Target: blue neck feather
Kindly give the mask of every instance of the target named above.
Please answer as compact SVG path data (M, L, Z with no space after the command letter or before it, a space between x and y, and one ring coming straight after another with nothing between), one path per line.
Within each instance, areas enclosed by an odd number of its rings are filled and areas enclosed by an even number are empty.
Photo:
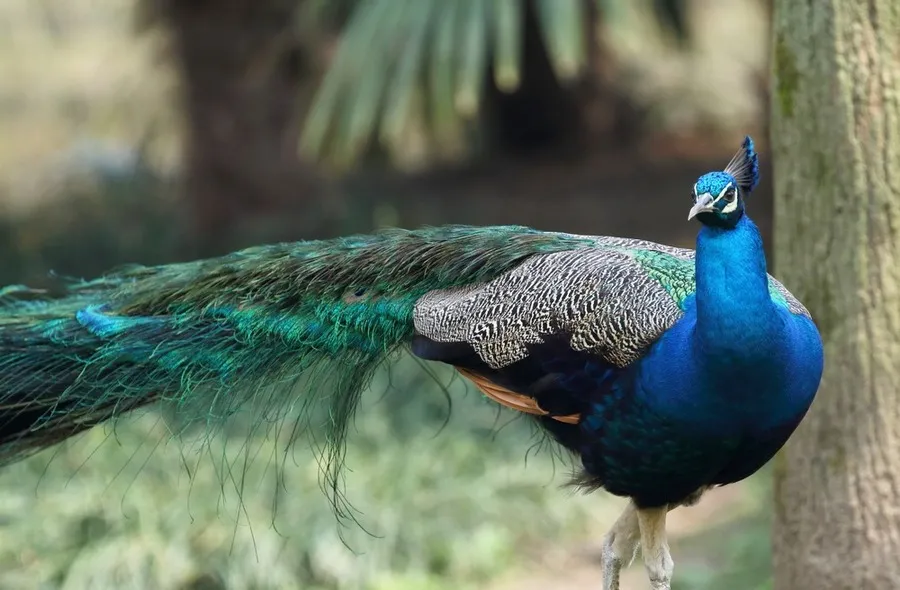
M767 270L761 237L754 223L745 214L732 230L704 226L699 233L696 246L696 300L697 314L695 340L700 352L716 356L718 366L728 366L727 357L735 361L754 362L752 351L757 350L765 355L766 344L771 344L782 322L769 293Z

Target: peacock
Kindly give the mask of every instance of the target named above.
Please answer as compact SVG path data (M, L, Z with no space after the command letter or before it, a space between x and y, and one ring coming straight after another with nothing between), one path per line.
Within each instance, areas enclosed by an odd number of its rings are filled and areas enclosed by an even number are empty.
M213 424L255 403L275 418L306 411L312 399L325 401L329 418L322 462L327 481L336 486L344 459L344 442L360 396L378 368L405 352L421 360L449 365L492 400L523 415L581 462L573 483L589 491L599 489L629 499L626 508L602 541L603 589L618 589L620 570L633 562L639 548L653 589L670 589L674 566L665 532L669 510L696 502L707 489L743 480L764 466L791 436L812 405L825 360L819 333L806 307L768 273L760 233L744 209L759 176L758 157L749 135L724 169L703 174L694 185L688 219L700 223L694 251L636 239L548 232L517 226L440 226L414 230L388 229L365 235L253 247L218 258L152 267L127 265L94 280L67 280L57 292L12 285L0 290L0 464L7 464L148 404L168 401L204 424Z

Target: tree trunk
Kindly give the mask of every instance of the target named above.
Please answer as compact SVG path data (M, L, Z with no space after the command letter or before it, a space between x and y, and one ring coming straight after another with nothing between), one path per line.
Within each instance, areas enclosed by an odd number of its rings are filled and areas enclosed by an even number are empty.
M900 586L900 35L900 12L896 0L775 0L773 41L772 146L775 168L775 231L776 273L806 303L819 326L825 346L825 372L819 394L808 416L776 462L775 486L774 569L776 590L884 590Z
M168 26L172 36L174 56L181 73L188 132L186 151L186 191L197 244L203 244L197 255L233 248L248 218L278 214L290 201L304 198L313 183L309 169L297 160L296 149L302 115L298 108L303 80L310 74L293 19L301 0L233 0L228 2L187 0L157 0L152 7Z

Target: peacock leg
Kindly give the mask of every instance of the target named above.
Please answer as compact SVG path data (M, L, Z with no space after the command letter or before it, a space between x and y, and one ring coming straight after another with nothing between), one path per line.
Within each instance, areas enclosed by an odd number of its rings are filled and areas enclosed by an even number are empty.
M630 502L608 533L604 536L602 550L603 590L619 590L619 579L621 568L629 566L634 559L640 542L640 531L636 506Z
M652 590L670 590L674 564L669 551L666 534L666 519L668 507L664 506L659 508L637 509L637 518L640 530L640 541L644 563L650 580Z

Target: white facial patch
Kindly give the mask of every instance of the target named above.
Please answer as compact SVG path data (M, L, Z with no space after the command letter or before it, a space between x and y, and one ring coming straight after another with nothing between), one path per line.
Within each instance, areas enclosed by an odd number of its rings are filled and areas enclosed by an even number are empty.
M724 205L721 210L723 213L728 214L732 213L737 210L738 204L738 199L736 194L735 197L730 203L726 201ZM713 203L718 203L720 200L725 199L725 194L733 187L733 183L728 183L714 200Z

